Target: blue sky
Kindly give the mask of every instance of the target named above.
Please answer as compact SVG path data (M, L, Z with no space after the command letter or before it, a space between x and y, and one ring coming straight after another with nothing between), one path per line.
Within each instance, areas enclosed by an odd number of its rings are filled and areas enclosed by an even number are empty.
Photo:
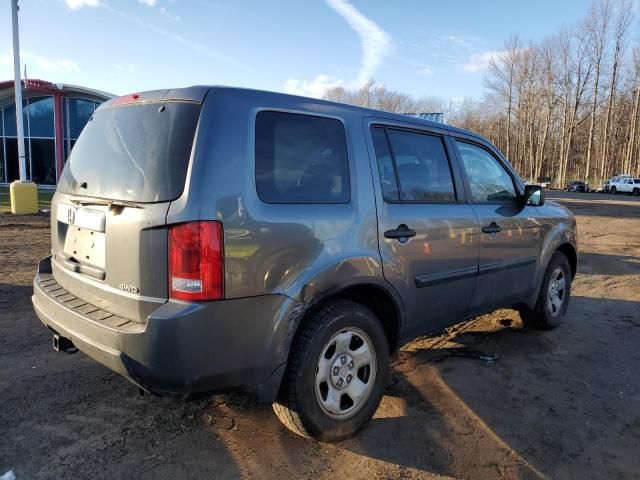
M366 78L373 77L379 84L420 97L434 95L449 99L481 96L487 60L515 32L524 40L536 39L574 25L584 16L590 0L483 1L379 0L210 0L20 0L20 31L22 63L27 64L28 77L81 85L118 94L152 89L203 84L224 84L318 96L328 86L340 84L349 87L356 87ZM0 3L0 80L13 78L12 63L10 1Z

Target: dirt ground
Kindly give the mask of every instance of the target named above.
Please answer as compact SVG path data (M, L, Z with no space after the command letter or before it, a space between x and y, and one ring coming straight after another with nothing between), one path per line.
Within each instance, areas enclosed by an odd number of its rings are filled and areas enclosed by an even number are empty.
M23 217L0 215L0 475L12 468L19 480L43 478L173 478L363 478L640 478L640 198L595 194L570 194L555 192L550 194L574 211L579 223L580 263L567 318L555 332L524 330L515 311L504 310L469 321L441 335L412 342L393 357L391 382L374 420L355 438L336 444L318 444L295 436L280 425L269 406L259 405L241 396L218 396L188 403L140 395L131 384L83 355L56 354L51 347L51 335L38 321L30 304L30 284L36 261L49 251L47 216Z

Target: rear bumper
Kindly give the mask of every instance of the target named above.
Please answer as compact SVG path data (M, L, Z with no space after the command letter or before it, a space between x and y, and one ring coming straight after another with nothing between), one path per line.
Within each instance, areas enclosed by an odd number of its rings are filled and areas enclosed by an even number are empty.
M296 302L283 295L271 295L204 303L169 301L152 313L145 324L128 321L85 303L60 287L51 273L50 257L40 262L34 282L33 305L40 320L53 331L72 340L77 348L147 391L162 395L186 398L195 394L240 389L254 391L262 401L272 401L276 396L287 360L291 321L296 321L290 313Z

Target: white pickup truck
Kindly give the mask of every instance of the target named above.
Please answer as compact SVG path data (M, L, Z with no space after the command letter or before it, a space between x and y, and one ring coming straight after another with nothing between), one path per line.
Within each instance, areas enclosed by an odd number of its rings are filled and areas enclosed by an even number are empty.
M622 177L614 177L611 181L609 185L609 191L613 194L622 193L626 193L630 195L640 195L640 178Z

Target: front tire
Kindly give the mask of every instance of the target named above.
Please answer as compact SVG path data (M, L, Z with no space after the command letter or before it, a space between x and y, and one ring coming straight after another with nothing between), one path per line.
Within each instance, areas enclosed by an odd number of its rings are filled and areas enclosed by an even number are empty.
M544 330L550 330L555 328L560 325L565 314L569 303L572 277L571 276L571 269L567 257L561 252L556 252L549 263L541 286L535 306L533 309L526 307L521 307L519 311L521 318L526 326Z
M376 316L367 308L357 303L340 299L317 311L302 328L292 346L289 361L277 401L273 405L273 410L284 425L298 435L322 441L335 441L351 436L365 425L377 410L385 388L389 362L389 349L385 332Z
M611 187L610 192L611 194L616 195L617 193L616 187Z

